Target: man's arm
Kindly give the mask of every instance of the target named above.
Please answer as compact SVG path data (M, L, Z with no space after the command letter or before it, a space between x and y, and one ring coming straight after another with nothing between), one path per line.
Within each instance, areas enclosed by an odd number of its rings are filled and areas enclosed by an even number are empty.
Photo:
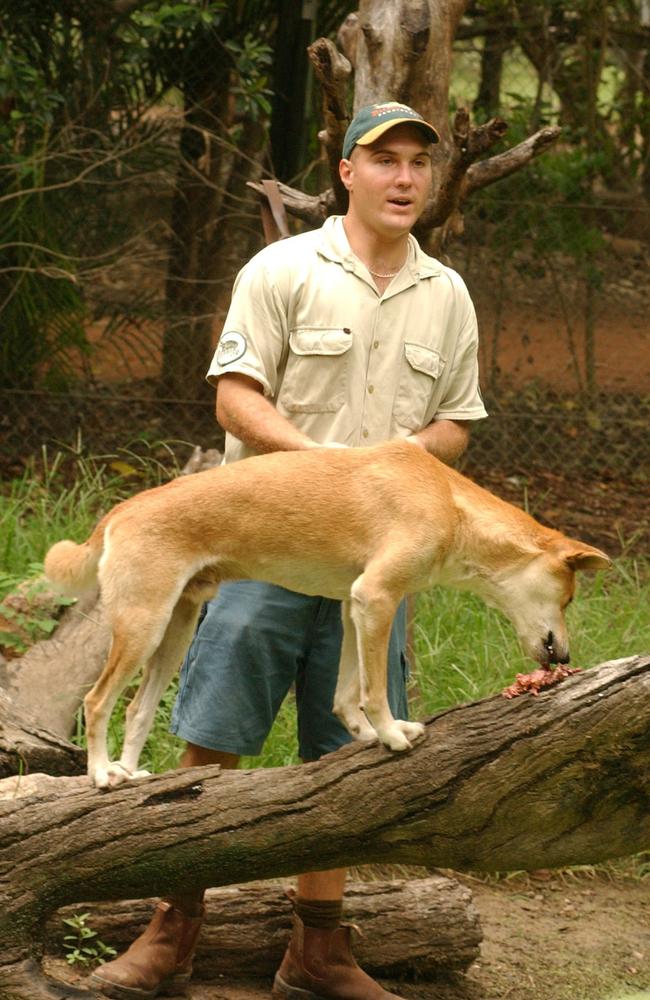
M415 434L408 438L445 463L451 465L467 448L470 437L470 421L459 421L443 419L434 421Z
M261 453L283 450L302 450L319 447L317 443L297 429L277 411L273 404L264 396L262 384L241 373L228 373L220 376L217 383L216 412L217 421L224 430L230 433L256 452Z

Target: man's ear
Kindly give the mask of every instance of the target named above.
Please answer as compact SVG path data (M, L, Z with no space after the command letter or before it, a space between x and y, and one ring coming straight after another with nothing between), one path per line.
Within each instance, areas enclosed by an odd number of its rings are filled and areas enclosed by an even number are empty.
M353 167L351 161L347 159L341 159L339 163L339 172L340 178L343 184L348 191L351 189L352 181Z
M556 550L558 556L565 561L570 568L575 571L581 570L592 571L607 569L611 566L611 559L601 550L585 543L569 538L565 538L553 545Z

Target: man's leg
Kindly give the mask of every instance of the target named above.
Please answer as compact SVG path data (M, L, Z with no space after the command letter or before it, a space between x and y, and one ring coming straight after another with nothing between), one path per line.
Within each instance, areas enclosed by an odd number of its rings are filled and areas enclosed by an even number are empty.
M302 874L298 877L292 936L274 982L273 996L290 1000L303 1000L308 997L317 1000L401 1000L393 994L387 992L358 966L351 952L351 928L342 923L343 896L347 869L336 869ZM300 752L303 760L313 760L350 742L352 738L331 711L337 679L341 638L340 606L338 602L322 600L320 611L314 623L311 645L304 670L298 675L296 689L299 717ZM404 604L399 609L391 637L389 652L389 702L396 717L407 719L406 673L406 608Z

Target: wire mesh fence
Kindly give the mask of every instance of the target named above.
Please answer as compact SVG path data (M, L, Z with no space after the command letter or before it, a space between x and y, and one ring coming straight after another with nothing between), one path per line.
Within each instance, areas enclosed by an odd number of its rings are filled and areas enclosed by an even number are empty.
M213 393L202 380L236 269L264 242L256 203L245 183L264 169L260 127L237 133L216 130L213 148L221 159L197 161L205 175L183 173L183 118L177 107L150 111L143 126L134 126L132 117L112 117L110 137L85 133L74 156L57 152L58 189L48 195L48 216L58 236L51 247L74 248L74 297L51 299L41 313L37 290L62 278L54 251L43 257L43 233L29 232L31 216L23 210L21 225L31 239L29 253L18 260L19 282L36 282L24 313L11 314L9 295L4 297L0 351L5 377L0 388L0 456L3 479L18 474L46 448L109 455L166 442L183 465L194 447L219 448L223 437L215 422ZM613 109L599 155L613 155L612 163L593 179L593 149L565 142L507 180L487 189L465 206L465 235L449 247L449 262L466 278L480 318L482 384L490 417L476 426L462 469L552 523L619 550L632 544L650 553L647 500L650 478L649 214L637 183L614 184L622 163L632 180L639 148L639 126L618 136L614 153L607 147L631 56L613 34L609 44L615 47L604 95ZM493 34L459 33L450 106L498 103L498 112L510 121L509 146L563 113L561 63L536 66L529 39L505 32L496 94L483 86L486 39L500 34L498 23ZM201 187L192 220L204 243L183 244L174 222L175 198L189 202L196 193L192 185ZM210 257L193 282L178 274L196 252ZM28 245L9 232L5 246ZM602 176L613 178L611 190L603 186ZM309 176L322 177L322 162Z

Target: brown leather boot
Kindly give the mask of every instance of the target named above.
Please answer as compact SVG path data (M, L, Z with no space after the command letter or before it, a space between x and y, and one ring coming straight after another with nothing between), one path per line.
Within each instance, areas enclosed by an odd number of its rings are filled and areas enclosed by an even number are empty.
M179 907L168 901L161 901L157 906L152 919L145 931L135 940L124 954L112 961L97 968L90 978L92 987L109 997L121 1000L145 1000L159 996L171 996L185 993L191 976L193 958L199 933L205 913L203 906L199 916L189 917Z
M402 1000L395 995L386 991L360 968L352 955L350 942L352 928L348 925L342 925L333 930L305 926L300 918L294 914L293 932L283 960L274 980L273 996L289 1000Z

